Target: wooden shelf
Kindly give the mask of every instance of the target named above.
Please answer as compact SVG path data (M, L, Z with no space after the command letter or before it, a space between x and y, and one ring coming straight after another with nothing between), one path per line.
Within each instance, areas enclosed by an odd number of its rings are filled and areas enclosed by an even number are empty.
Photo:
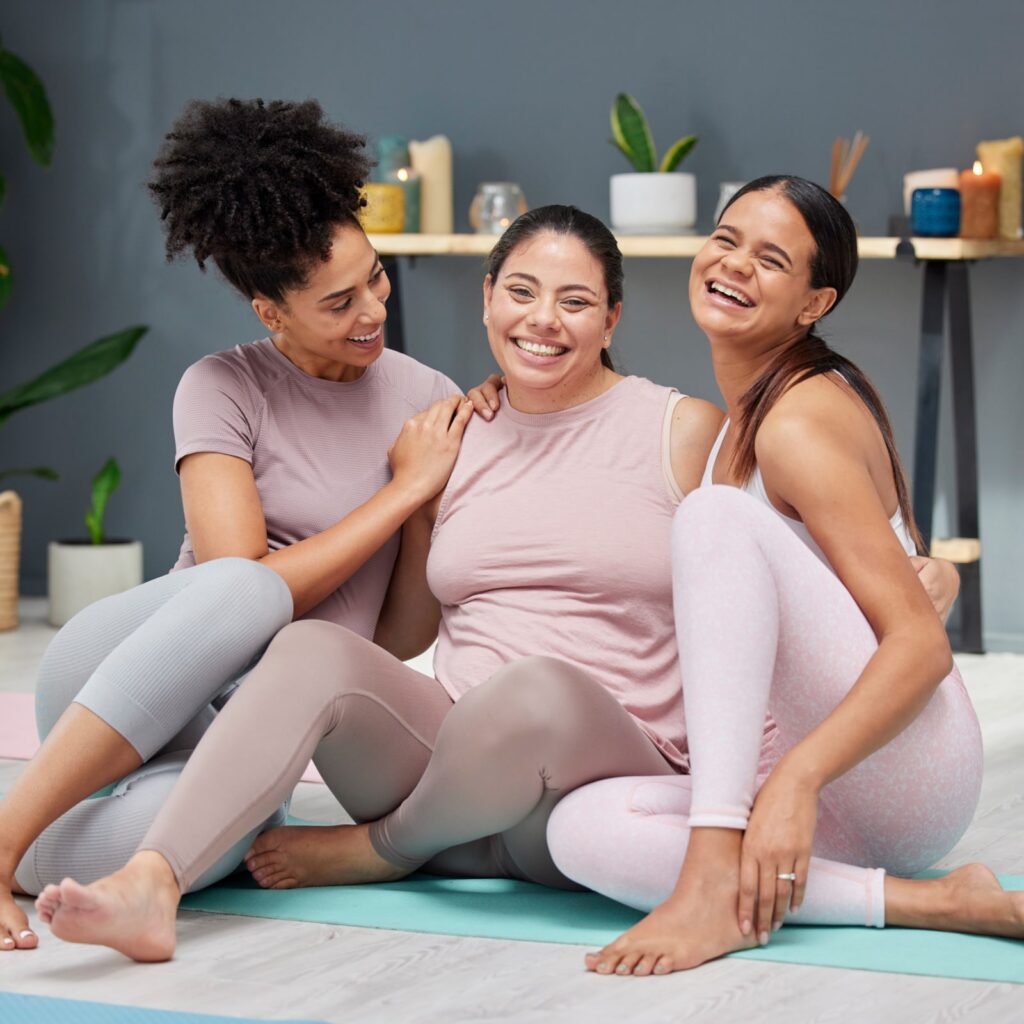
M421 234L370 234L370 240L381 255L427 256L432 255L486 256L495 243L497 236L470 234L437 235ZM1024 257L1024 241L985 241L954 238L913 238L912 242L917 259L957 261L997 258ZM706 242L706 236L617 236L621 251L627 257L675 258L692 258ZM862 259L895 259L899 239L894 237L860 237L859 252Z

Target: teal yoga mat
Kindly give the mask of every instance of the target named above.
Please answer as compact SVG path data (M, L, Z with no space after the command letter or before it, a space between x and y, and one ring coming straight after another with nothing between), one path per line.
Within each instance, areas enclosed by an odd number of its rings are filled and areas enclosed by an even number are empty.
M0 992L0 1021L11 1024L260 1024L255 1019L155 1010L126 1006ZM279 1024L323 1024L309 1020L301 1021L279 1022Z
M593 893L563 892L524 882L502 879L454 879L418 876L382 885L262 891L249 879L239 876L184 898L182 909L268 918L491 938L577 944L595 949L607 944L644 915ZM774 936L769 946L731 955L748 959L1024 984L1024 942L920 930L787 926ZM1000 876L1006 889L1024 890L1023 876Z

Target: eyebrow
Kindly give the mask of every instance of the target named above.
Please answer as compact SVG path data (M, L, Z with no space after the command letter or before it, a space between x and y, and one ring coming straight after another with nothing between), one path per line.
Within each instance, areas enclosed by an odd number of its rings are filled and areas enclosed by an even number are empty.
M355 291L355 285L348 288L330 293L317 300L317 304L320 304L338 299L348 295ZM374 249L374 261L371 268L370 277L372 277L375 269L381 262L379 254Z
M567 284L557 289L558 292L573 291L581 290L586 291L593 295L597 296L597 292L585 284ZM520 272L511 272L506 276L522 278L538 286L540 285L540 280L532 275Z
M787 252L781 247L771 242L761 242L760 248L774 252L778 254L792 267L793 263L791 258ZM738 229L726 224L718 224L717 230L726 230L741 238L743 234Z

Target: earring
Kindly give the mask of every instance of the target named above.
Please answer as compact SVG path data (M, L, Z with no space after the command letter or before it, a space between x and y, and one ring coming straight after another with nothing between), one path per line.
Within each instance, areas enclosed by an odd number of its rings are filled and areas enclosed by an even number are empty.
M610 336L606 334L603 340L607 342L608 341L610 340Z
M489 319L489 313L485 312L483 317L484 321L488 321Z

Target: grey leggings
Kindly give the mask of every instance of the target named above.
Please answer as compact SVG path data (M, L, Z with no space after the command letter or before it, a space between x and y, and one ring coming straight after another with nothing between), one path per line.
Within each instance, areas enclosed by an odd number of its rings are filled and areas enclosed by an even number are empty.
M37 894L45 884L70 876L87 883L122 867L138 845L174 785L192 749L216 715L215 709L292 615L289 589L277 574L256 562L228 557L173 573L93 604L70 620L51 642L42 660L37 688L37 726L43 739L72 701L85 706L122 735L137 751L145 763L114 786L110 794L83 801L51 825L31 846L15 872L18 883L26 892ZM238 866L252 836L285 818L279 805L209 866L196 885L210 884Z
M371 838L380 854L397 865L445 874L518 877L566 888L577 888L553 864L544 839L547 819L559 799L582 784L616 775L674 775L674 770L632 718L604 688L578 668L552 658L534 657L511 663L454 704L437 681L411 669L365 639L330 623L305 621L285 627L204 736L140 848L160 852L172 866L183 889L192 888L218 858L272 811L294 786L311 755L333 794L357 821L372 821Z

